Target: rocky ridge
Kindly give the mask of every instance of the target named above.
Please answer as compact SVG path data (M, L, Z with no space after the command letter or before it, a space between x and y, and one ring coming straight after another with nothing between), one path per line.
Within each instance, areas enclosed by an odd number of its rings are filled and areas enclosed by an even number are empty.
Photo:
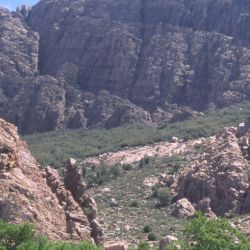
M250 169L248 160L246 158L247 153L243 153L249 148L249 137L250 135L247 129L243 134L238 132L243 128L226 128L226 129L213 138L207 140L203 153L196 159L186 166L180 171L175 179L175 181L171 186L172 192L174 196L174 201L180 202L184 199L191 203L197 210L201 210L209 216L219 215L246 214L250 212L249 199L249 171Z
M79 0L42 0L31 9L23 7L14 12L1 8L0 13L0 116L16 124L22 133L31 133L66 128L113 127L133 122L162 126L167 122L172 122L199 115L199 111L227 105L249 99L249 82L250 36L248 31L250 6L248 1L200 0L159 0L155 1L141 0L90 0L85 1Z
M84 240L93 241L93 237L97 244L102 242L102 230L96 220L96 210L90 221L83 211L84 206L74 199L73 195L66 187L64 183L59 176L57 171L49 167L44 170L39 166L28 150L27 145L21 141L17 133L16 127L0 119L0 178L1 182L0 189L0 218L11 223L19 223L24 221L32 223L37 231L48 236L51 240L72 240L77 241ZM92 202L89 206L95 204L92 198L81 192L82 197L87 197ZM88 200L84 205L88 205Z

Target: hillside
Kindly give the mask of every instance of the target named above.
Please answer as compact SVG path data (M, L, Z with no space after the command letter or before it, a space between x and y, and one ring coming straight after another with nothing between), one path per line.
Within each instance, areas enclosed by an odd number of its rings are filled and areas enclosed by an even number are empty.
M110 130L80 131L65 131L26 136L31 144L31 148L36 149L37 155L41 157L43 152L53 156L45 145L49 145L56 152L61 152L61 157L75 152L79 155L78 164L88 188L88 192L95 198L100 212L99 216L101 224L104 229L106 240L125 240L130 244L135 245L144 240L148 240L149 234L153 233L156 237L154 241L149 241L151 245L158 246L160 239L166 235L171 235L181 238L183 225L186 221L185 208L183 208L184 214L177 218L172 215L173 208L178 199L187 198L196 209L202 209L209 216L221 215L220 211L215 209L227 209L227 212L222 212L237 226L249 234L249 212L247 184L248 172L249 148L248 133L243 132L244 137L236 135L234 131L231 135L230 129L223 132L224 126L236 126L241 122L249 120L249 104L245 103L220 110L211 112L206 116L168 126L166 128L158 129L143 126L118 128ZM171 139L175 134L179 137L177 141ZM161 206L161 199L166 201L165 205ZM58 159L52 158L58 162L63 162ZM235 210L230 211L230 206ZM64 173L64 167L60 171Z
M63 240L77 242L81 240L93 241L92 236L96 243L107 243L115 240L120 249L124 249L121 240L138 250L141 241L147 241L156 250L160 240L166 236L176 239L182 239L187 218L193 218L197 209L209 218L213 218L212 225L220 221L215 218L225 215L235 227L241 229L244 235L249 235L250 211L249 173L250 147L249 142L250 134L249 125L242 124L238 127L224 128L214 136L193 140L181 141L176 138L171 142L163 142L151 145L128 148L112 153L108 153L94 157L87 158L83 161L76 163L74 159L70 159L61 171L62 175L60 178L58 171L49 167L45 168L36 163L28 150L27 145L18 138L16 127L4 121L0 120L0 177L1 181L0 208L0 218L10 223L21 223L25 221L33 223L37 232L45 234L52 240ZM242 244L249 245L249 237L245 236ZM61 250L63 246L59 244L57 250ZM105 246L106 250L113 249ZM97 217L97 206L99 211ZM57 244L52 242L47 244Z
M36 5L29 7L23 5L12 11L0 6L0 250L226 250L250 250L250 0L39 0Z
M97 157L88 158L78 164L88 188L88 192L94 196L100 211L100 220L104 228L106 240L125 240L132 245L144 240L148 241L153 245L158 245L160 239L167 235L175 236L182 239L182 228L187 219L194 215L195 210L201 211L210 218L225 216L235 225L249 235L249 214L250 210L249 195L249 127L231 127L222 130L214 136L185 142L160 143L153 146L148 146L125 149L114 153L104 154ZM154 239L149 238L151 234L155 235Z

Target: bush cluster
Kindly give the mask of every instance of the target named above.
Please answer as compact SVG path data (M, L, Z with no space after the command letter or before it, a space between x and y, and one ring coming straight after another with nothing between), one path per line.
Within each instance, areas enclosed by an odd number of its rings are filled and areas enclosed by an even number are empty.
M40 236L36 236L32 225L26 223L18 225L16 224L8 224L0 220L0 250L100 250L102 249L88 242L71 243L67 242L55 242L49 241L46 237Z
M172 250L176 249L177 244L180 250L242 250L246 250L250 249L250 238L242 234L239 230L235 228L225 219L218 218L210 219L204 216L200 213L197 213L195 218L187 222L184 231L185 236L185 240L178 241L169 246L166 250Z
M159 202L159 203L155 206L159 208L169 206L171 202L171 195L169 189L165 188L160 188L160 186L161 185L157 184L152 187L152 195L150 195L154 198L157 198Z
M91 188L97 185L102 185L105 183L106 183L112 179L116 178L120 176L124 170L122 165L118 164L116 164L112 166L107 166L104 164L101 165L97 167L86 167L85 170L84 180L86 181L88 188Z

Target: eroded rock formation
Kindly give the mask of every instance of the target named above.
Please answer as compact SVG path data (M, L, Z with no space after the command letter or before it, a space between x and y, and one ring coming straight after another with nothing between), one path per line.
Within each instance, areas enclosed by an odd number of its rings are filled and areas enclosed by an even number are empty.
M76 161L73 159L69 159L69 160L66 167L66 172L64 181L65 183L66 188L71 192L74 198L78 203L81 207L81 208L85 210L92 230L91 232L91 236L95 239L96 244L99 244L103 242L103 232L102 228L96 219L97 215L97 205L94 199L86 193L86 185L82 180L82 173L76 164Z
M217 136L207 140L204 151L197 159L187 166L178 174L174 183L171 187L173 194L175 194L174 200L178 200L184 198L188 199L196 208L211 216L218 215L223 215L233 213L249 213L250 209L249 202L250 198L249 187L249 172L250 168L247 160L246 160L242 150L244 146L249 147L249 132L239 138L235 135L239 134L236 128L227 128L219 134Z
M40 168L35 160L31 155L25 143L21 141L17 133L16 127L0 119L0 211L0 218L8 222L17 223L26 221L34 224L36 230L41 233L47 235L50 239L59 240L84 240L93 241L93 235L101 244L100 232L102 232L101 228L96 221L91 222L85 214L83 208L73 196L69 189L67 190L57 171L49 167L44 170Z

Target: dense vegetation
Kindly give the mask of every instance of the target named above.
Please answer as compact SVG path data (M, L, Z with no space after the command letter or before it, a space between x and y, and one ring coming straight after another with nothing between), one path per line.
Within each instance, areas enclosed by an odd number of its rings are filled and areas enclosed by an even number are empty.
M194 119L167 125L166 127L159 129L141 125L134 125L107 130L103 129L95 130L85 130L81 129L73 130L65 130L25 136L22 138L27 141L30 146L30 149L38 161L42 164L50 164L56 167L60 166L65 160L71 157L82 159L88 156L96 155L104 152L115 151L128 147L149 144L161 141L168 141L173 135L185 140L194 138L211 136L226 126L238 125L238 123L249 120L250 114L250 103L244 103L237 105L219 110L208 112L205 116L201 116Z
M40 236L35 235L34 229L32 225L26 223L18 225L12 224L8 224L0 220L0 250L101 250L102 248L97 247L94 245L87 242L74 243L64 242L55 242L49 241L46 237Z
M244 235L238 230L235 228L225 219L218 218L214 219L209 219L204 216L199 212L196 217L192 220L188 221L185 227L184 232L186 239L178 242L167 248L167 250L172 250L176 249L173 245L179 245L181 250L243 250L250 250L250 238Z
M178 249L183 250L246 250L250 249L250 238L244 235L238 230L229 224L228 220L222 219L209 219L205 217L199 212L194 219L189 220L186 224L184 231L185 240L177 241L172 244L173 245L168 246L166 250L174 250L178 245ZM62 242L51 242L46 237L36 236L32 224L19 224L21 225L10 224L0 221L0 250L99 250L103 249L103 248L95 246L87 242L76 243ZM141 242L136 248L136 250L153 250L147 242Z

